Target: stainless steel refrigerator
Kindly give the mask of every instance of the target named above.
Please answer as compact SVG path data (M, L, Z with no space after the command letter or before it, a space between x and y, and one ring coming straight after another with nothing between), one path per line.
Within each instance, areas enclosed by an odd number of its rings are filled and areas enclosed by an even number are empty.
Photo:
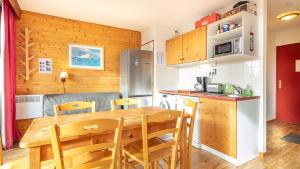
M153 88L153 52L149 51L134 49L127 49L121 52L120 61L120 87L121 93L123 98L134 98L139 99L142 107L148 106L152 106Z

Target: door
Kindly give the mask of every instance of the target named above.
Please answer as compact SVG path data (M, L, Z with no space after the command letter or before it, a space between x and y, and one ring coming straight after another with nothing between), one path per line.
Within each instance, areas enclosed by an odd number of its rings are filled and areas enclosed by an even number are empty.
M276 116L277 120L290 123L300 124L300 66L300 43L296 43L298 44L293 44L281 46L278 46L276 50L277 54L276 62L277 70L276 74L277 84L276 83L277 94L276 92L277 98L276 102L277 106L277 112Z
M168 65L177 64L181 64L182 62L182 36L179 36L177 37L166 41L166 62Z
M206 26L204 26L197 29L183 35L183 58L183 62L186 63L198 61L202 61L207 59L207 35Z
M129 87L128 93L128 97L139 97L152 96L152 82L153 76L152 78L153 71L152 66L153 68L153 53L149 51L145 51L133 49L129 49L129 84L128 89Z

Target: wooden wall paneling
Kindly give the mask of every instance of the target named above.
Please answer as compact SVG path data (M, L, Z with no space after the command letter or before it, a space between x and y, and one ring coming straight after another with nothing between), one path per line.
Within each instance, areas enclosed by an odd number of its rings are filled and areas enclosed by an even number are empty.
M71 77L65 82L66 89L66 93L93 92L110 91L119 91L120 78L119 59L120 52L127 48L140 48L141 40L141 33L136 31L129 30L96 24L84 22L36 13L26 11L22 11L21 19L16 22L16 32L22 31L20 30L27 26L32 28L34 32L30 38L36 44L30 49L30 53L37 57L31 61L33 68L38 68L38 57L51 58L53 63L52 67L53 71L52 74L39 74L38 72L34 72L31 76L29 81L25 81L19 77L17 77L17 94L59 94L64 92L59 77L60 71L64 70L68 72ZM104 46L104 59L105 71L94 70L74 69L69 68L68 55L68 44L77 44L91 46ZM16 41L17 45L23 45L22 37L16 33ZM24 71L24 68L21 63L17 63L17 74ZM22 59L22 51L17 49L16 54L17 60Z

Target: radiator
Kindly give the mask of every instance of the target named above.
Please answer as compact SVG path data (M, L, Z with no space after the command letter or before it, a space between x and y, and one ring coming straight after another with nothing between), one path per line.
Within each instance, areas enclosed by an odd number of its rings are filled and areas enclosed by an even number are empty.
M16 96L16 119L29 119L43 117L43 95L20 95Z

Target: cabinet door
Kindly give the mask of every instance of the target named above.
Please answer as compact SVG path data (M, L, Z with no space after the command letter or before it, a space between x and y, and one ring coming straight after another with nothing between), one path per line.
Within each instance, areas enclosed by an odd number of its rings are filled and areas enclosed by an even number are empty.
M236 127L237 125L237 121L236 102L219 100L211 99L207 99L203 98L205 99L201 99L200 111L201 117L201 143L211 148L230 156L236 159L237 149L237 131Z
M208 27L204 26L197 29L183 35L183 62L185 63L197 61L202 61L207 59L207 28Z
M166 62L168 65L173 64L181 64L182 62L182 36L179 36L177 37L166 41Z

